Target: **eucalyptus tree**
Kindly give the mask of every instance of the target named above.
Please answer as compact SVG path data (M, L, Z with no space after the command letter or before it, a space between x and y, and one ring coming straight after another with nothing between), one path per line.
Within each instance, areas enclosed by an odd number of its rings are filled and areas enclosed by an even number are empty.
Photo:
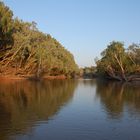
M125 49L124 44L120 42L116 42L114 41L110 43L105 50L101 53L102 57L101 59L96 62L97 64L97 69L98 73L102 74L103 75L109 76L111 78L123 81L129 81L135 79L139 79L140 67L140 49L139 45L133 44L127 49ZM137 77L135 74L137 74L138 73ZM133 73L133 77L132 75Z
M3 2L0 2L0 52L1 54L4 50L5 51L11 47L7 46L12 44L11 43L13 42L12 36L13 30L13 12L6 6L5 6Z

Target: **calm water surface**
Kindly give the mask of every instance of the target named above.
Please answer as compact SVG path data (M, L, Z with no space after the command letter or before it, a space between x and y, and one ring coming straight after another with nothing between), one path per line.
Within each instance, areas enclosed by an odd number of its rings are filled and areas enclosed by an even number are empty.
M46 81L42 82L24 81L1 81L0 84L0 140L140 140L140 84L137 83L133 84L125 84L113 82L109 82L94 80L65 80L63 81Z

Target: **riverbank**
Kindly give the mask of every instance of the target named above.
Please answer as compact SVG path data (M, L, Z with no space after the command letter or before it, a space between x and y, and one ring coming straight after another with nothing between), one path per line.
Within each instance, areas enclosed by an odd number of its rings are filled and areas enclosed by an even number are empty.
M68 78L64 75L52 76L44 76L39 78L35 76L31 75L22 75L18 76L14 75L6 75L4 76L0 76L0 80L43 80L41 79L46 80L44 79L49 80L55 80L53 79L59 80L63 80Z

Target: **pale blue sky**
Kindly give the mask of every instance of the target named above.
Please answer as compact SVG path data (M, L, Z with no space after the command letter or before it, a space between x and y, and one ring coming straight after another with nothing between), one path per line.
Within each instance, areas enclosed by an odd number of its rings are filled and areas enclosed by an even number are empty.
M87 66L94 65L94 58L99 57L101 52L105 49L108 43L114 40L119 41L123 41L127 45L128 45L134 42L136 43L140 43L140 0L3 0L7 6L11 8L14 13L14 15L25 21L34 21L39 25L37 26L42 32L51 34L54 37L66 48L73 53L75 59L79 66Z

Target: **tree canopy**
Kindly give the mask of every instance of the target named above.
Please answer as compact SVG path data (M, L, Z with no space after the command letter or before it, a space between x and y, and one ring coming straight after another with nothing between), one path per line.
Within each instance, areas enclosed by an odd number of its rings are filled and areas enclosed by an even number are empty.
M97 66L97 70L99 74L106 76L107 76L114 79L121 80L129 81L135 79L139 79L140 67L140 45L136 44L133 44L128 47L128 49L125 48L123 43L119 42L112 41L107 47L101 54L102 58L96 62Z
M62 75L71 76L77 72L78 71L78 67L76 63L75 62L73 55L67 50L54 38L51 35L43 33L37 29L36 24L35 22L30 23L17 19L19 18L12 19L12 11L8 10L10 9L2 3L0 3L0 18L0 31L2 33L0 36L1 47L0 51L4 48L5 48L9 45L11 46L8 50L4 49L3 53L1 55L0 64L1 68L0 70L1 74L5 74L26 75L34 75L38 77L42 76L43 75ZM6 38L10 39L10 36L13 40L13 42L9 42Z
M7 45L10 45L12 43L13 39L12 40L13 25L13 18L12 20L13 15L12 11L6 6L5 6L3 2L0 2L0 52L6 49Z

